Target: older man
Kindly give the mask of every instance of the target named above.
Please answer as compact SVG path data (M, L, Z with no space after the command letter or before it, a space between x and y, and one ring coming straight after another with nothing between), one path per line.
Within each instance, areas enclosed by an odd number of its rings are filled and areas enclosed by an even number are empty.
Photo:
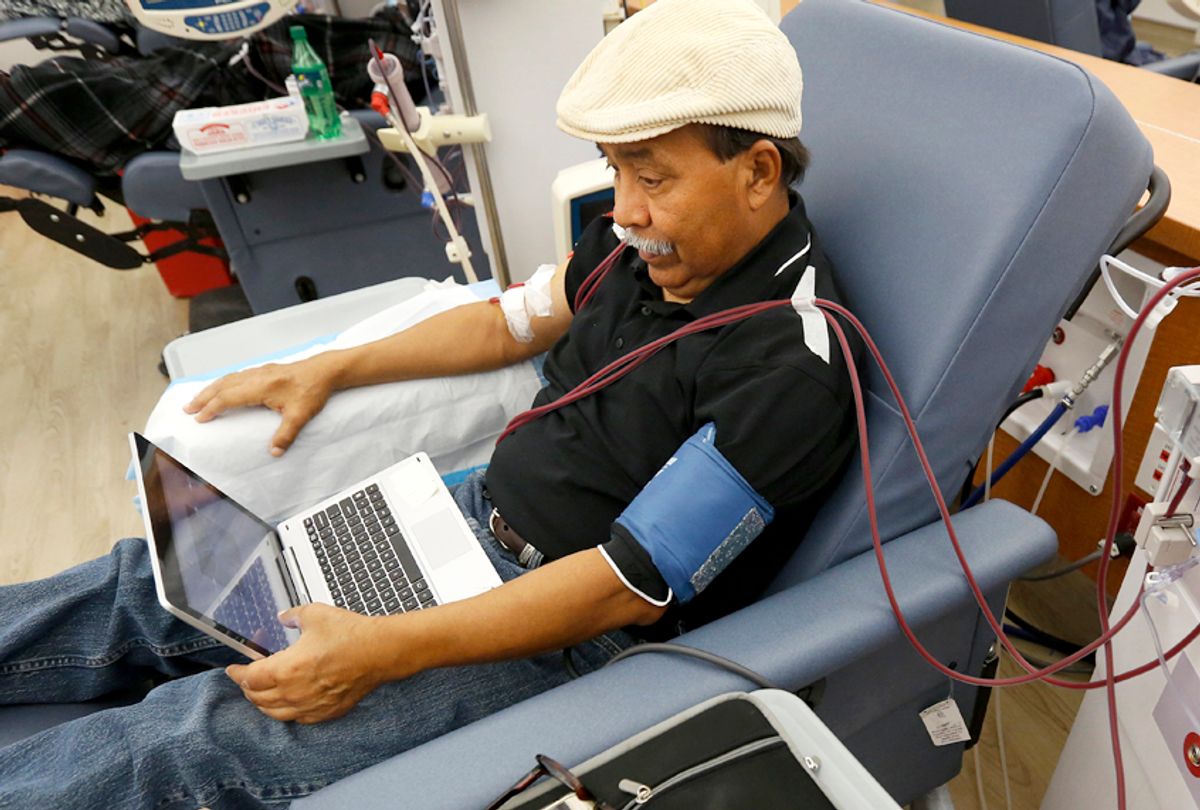
M169 677L139 704L86 717L0 751L0 806L275 806L568 679L570 669L592 670L640 638L668 637L750 602L789 555L855 443L846 366L824 326L780 310L686 336L655 354L628 376L523 424L499 443L487 473L462 484L455 497L506 584L475 598L409 614L371 617L321 604L292 609L281 620L302 630L298 643L252 665L157 608L143 542L123 541L110 556L42 582L0 589L0 702L67 701L94 697L146 673ZM538 406L554 402L608 363L709 315L752 302L790 298L799 285L825 299L839 298L828 264L791 184L801 178L808 158L799 141L801 74L790 44L749 0L662 0L610 33L572 77L558 103L560 128L596 142L616 172L613 218L592 223L568 263L493 302L461 307L373 345L233 375L210 386L188 407L203 422L232 407L267 405L283 415L271 447L280 455L335 390L349 386L494 368L549 350Z

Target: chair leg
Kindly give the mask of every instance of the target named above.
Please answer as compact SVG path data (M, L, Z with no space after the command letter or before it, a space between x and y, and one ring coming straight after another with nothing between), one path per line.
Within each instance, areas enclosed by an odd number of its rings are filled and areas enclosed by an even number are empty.
M954 810L954 805L947 785L942 785L929 793L913 801L909 806L909 810Z

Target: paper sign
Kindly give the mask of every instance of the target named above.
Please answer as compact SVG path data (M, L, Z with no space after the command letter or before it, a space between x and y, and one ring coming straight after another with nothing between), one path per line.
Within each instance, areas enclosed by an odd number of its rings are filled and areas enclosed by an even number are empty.
M948 699L933 705L922 711L919 715L927 730L934 745L942 746L970 740L970 734L956 702L952 699Z

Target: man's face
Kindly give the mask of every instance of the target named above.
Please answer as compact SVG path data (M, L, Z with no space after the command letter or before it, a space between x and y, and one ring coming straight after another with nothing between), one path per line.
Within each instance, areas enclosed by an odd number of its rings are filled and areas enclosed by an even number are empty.
M667 300L690 301L733 265L762 237L750 191L755 180L752 161L739 155L724 163L711 151L697 127L688 126L655 138L627 144L600 144L601 151L615 171L615 222L629 232L628 239L648 266L651 279L664 290Z

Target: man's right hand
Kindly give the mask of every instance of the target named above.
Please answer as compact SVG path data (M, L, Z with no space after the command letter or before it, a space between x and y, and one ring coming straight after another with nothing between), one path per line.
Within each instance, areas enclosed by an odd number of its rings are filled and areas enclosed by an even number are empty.
M228 375L213 382L184 407L184 411L195 416L197 422L207 422L231 408L263 405L281 414L282 420L271 441L270 451L273 456L281 456L293 442L303 426L321 410L333 391L332 376L322 364L308 361L287 364L270 364Z

